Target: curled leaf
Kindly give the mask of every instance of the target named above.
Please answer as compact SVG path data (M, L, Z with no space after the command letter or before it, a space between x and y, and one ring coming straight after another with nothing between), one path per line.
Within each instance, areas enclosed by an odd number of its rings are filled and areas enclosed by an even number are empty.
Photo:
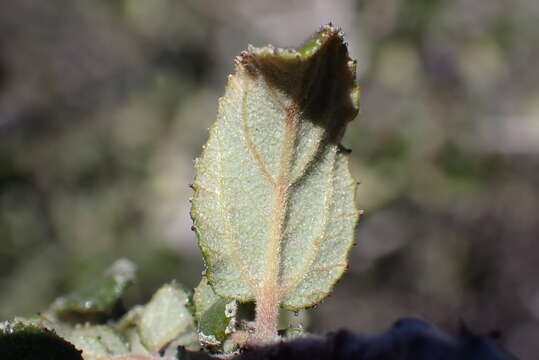
M66 296L56 299L51 308L51 313L64 321L77 322L87 321L94 322L98 322L107 318L113 311L127 286L134 280L136 271L136 265L127 259L118 259L110 268L106 270L103 276L90 285Z
M229 77L224 97L220 99L217 120L210 130L209 139L195 165L194 194L191 213L199 243L206 262L208 279L216 293L221 297L257 302L257 317L263 313L268 323L275 323L279 304L292 311L314 305L326 297L347 266L347 255L354 240L354 232L359 216L355 203L356 182L348 170L348 151L339 144L346 126L358 113L359 89L355 81L356 62L350 59L340 31L327 24L301 50L250 47L237 58L235 75ZM276 325L272 325L268 333L276 333Z
M32 324L21 321L0 322L0 359L5 360L82 360L81 351L77 350L74 345L59 336L53 331L36 323Z

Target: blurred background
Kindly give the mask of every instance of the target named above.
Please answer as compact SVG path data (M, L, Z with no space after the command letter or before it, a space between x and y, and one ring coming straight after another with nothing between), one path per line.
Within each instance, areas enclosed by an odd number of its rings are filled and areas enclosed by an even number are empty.
M127 301L143 302L164 282L176 278L190 288L198 283L203 266L188 214L193 161L207 138L207 128L216 118L217 98L223 93L226 76L233 71L233 58L249 44L295 47L323 24L332 21L345 31L352 56L358 60L363 105L359 118L350 124L343 144L352 148L352 172L360 181L358 204L367 211L358 230L358 245L351 250L351 267L329 299L310 312L310 331L324 332L343 327L368 333L386 328L398 317L417 314L454 334L461 318L480 331L503 329L505 344L524 360L539 355L539 73L539 3L535 0L338 0L253 1L229 0L106 0L84 1L58 0L21 0L4 2L0 16L0 319L38 312L59 295L93 279L117 257L126 257L139 264L139 278Z

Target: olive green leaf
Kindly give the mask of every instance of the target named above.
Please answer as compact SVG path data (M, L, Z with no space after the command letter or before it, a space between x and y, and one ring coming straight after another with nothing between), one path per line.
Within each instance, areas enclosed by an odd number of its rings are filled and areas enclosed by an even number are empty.
M221 345L226 338L234 329L236 320L237 304L236 300L231 301L220 297L214 293L205 276L203 276L200 283L194 291L193 301L195 306L195 314L198 324L198 334L201 345L214 347Z
M276 317L279 305L293 311L314 305L326 297L347 266L347 255L354 240L354 232L359 215L355 202L356 183L348 170L348 152L339 144L346 126L358 113L359 89L355 80L356 62L350 59L340 31L327 24L300 50L280 49L269 46L261 48L250 47L236 59L236 74L229 77L224 97L220 98L217 120L210 130L209 139L195 165L194 194L191 213L199 242L207 267L207 278L218 295L243 301L256 300L258 313Z
M135 305L126 313L120 318L114 326L115 331L121 334L127 334L131 329L136 328L139 322L141 316L144 311L144 306L140 305Z
M74 345L68 342L59 336L52 330L44 326L38 325L38 321L33 321L29 322L16 320L0 323L0 358L3 360L82 360L81 351L77 350Z
M214 303L218 301L222 298L215 294L215 293L209 284L206 276L202 276L202 278L198 286L194 289L193 300L194 305L195 309L194 313L197 321L200 321L204 314Z
M50 310L53 315L64 321L79 322L89 321L92 322L98 322L108 318L117 303L121 297L126 287L134 280L136 271L136 265L127 259L117 259L110 268L105 271L104 275L89 286L81 289L66 296L58 298L51 306Z
M230 302L220 297L205 313L199 322L198 330L201 343L209 345L218 345L225 340L226 336L231 330L227 330L232 328L234 322L237 305L235 301Z

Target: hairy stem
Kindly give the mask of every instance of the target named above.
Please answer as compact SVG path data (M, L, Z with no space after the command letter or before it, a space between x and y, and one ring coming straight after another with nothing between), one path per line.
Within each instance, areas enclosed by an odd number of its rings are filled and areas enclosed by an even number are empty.
M254 341L257 343L265 343L272 342L277 336L277 330L280 300L278 293L278 291L272 291L267 287L259 293L256 299L256 307L255 328Z
M256 329L255 335L256 341L271 341L277 337L277 330L281 291L279 284L280 258L282 236L286 214L289 192L292 156L296 139L297 115L298 111L296 106L291 106L287 111L285 122L286 131L283 141L283 149L281 154L279 175L275 187L276 193L274 199L271 221L271 226L270 237L268 243L268 253L264 282L258 291L256 297L256 314L255 323Z

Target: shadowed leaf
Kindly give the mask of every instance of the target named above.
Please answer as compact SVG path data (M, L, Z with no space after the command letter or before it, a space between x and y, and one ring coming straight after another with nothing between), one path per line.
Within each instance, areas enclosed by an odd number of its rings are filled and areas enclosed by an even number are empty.
M194 289L193 300L195 308L195 316L198 322L202 318L203 314L216 302L223 298L215 294L208 282L206 276L203 276L198 286Z
M0 324L0 359L5 360L82 360L81 352L70 343L58 336L52 330L36 325L25 324L22 322L14 321L12 322L5 322Z
M113 311L125 289L135 279L136 265L126 259L118 259L94 284L61 298L56 299L51 308L51 312L59 318L65 321L82 322L82 321L99 322L108 317Z
M348 154L339 143L347 124L358 112L359 90L355 82L356 63L350 59L340 31L329 25L324 27L300 50L250 47L237 58L235 75L229 77L224 97L220 99L217 120L210 130L209 139L195 165L194 197L191 213L201 249L206 262L208 279L218 295L243 301L257 300L257 307L280 305L293 310L315 305L325 297L346 268L348 252L354 240L354 231L359 214L354 203L356 184L348 169Z
M198 334L201 343L206 346L217 346L221 345L235 325L237 308L237 303L233 300L231 301L220 297L216 295L204 276L195 290L193 298L195 305L195 314L198 324Z

